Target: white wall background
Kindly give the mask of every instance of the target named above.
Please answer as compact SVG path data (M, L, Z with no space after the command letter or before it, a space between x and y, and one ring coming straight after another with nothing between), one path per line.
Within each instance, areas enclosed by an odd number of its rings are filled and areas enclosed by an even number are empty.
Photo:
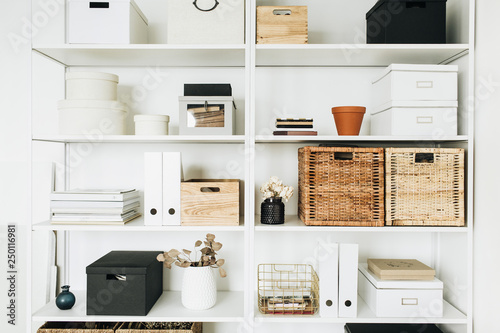
M30 192L29 169L30 147L29 141L30 79L30 42L22 39L26 28L26 21L29 16L29 0L8 2L0 13L0 71L1 75L0 86L0 186L0 206L1 210L0 225L0 308L5 309L7 285L4 277L6 270L6 223L17 223L19 227L18 238L19 278L17 282L18 300L17 326L11 326L6 323L5 310L0 310L0 331L12 333L25 332L25 324L29 317L25 310L26 305L25 298L27 269L25 265L26 261L26 225L29 220L29 200ZM500 220L497 215L500 196L498 190L500 186L499 158L496 151L499 142L498 127L500 120L500 38L498 34L500 27L498 16L500 12L500 2L495 0L477 0L476 27L476 134L475 147L476 151L475 174L475 225L474 324L474 331L481 333L498 331L497 317L500 312L500 305L498 301L500 294L500 286L498 282L500 245ZM44 254L37 254L36 261L45 262ZM12 38L17 38L16 43L12 43Z

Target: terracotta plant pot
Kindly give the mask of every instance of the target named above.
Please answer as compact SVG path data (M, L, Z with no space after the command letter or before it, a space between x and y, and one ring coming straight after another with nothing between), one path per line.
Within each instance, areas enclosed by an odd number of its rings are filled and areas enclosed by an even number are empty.
M341 106L339 107L333 107L332 112L337 130L338 135L359 135L360 130L364 114L366 110L366 107L358 106Z

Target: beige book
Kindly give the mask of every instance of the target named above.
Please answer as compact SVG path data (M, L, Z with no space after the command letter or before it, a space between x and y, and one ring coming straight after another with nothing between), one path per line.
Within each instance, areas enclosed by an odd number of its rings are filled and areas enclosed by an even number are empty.
M369 270L375 274L379 278L383 280L433 280L435 275L435 270L419 261L415 259L368 259L367 261Z

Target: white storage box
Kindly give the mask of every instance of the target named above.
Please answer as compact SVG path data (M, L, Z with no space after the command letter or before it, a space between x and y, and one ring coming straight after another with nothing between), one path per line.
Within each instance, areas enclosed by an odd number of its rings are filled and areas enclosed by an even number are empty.
M392 64L385 69L382 74L373 83L373 106L376 107L391 101L408 101L412 100L419 101L457 101L457 76L458 66L452 65L414 65Z
M167 24L167 42L171 44L244 44L245 21L244 14L245 0L199 0L191 1L183 0L167 0L167 14L166 18Z
M179 135L233 135L235 127L235 112L236 108L234 102L233 97L229 96L181 96L179 99Z
M371 116L371 135L430 136L453 136L457 135L457 109L458 103L455 101L409 101L405 102L397 102L387 103L375 109Z
M127 112L126 106L122 103L115 101L79 100L62 100L58 102L59 118L59 134L85 135L89 133L107 135L125 135L125 120Z
M168 135L169 115L134 115L135 129L135 135Z
M113 74L97 72L66 72L66 99L71 100L117 100L117 94L118 76Z
M381 280L368 270L368 265L360 262L358 274L358 293L377 317L403 317L407 318L422 317L443 317L443 282L435 278L432 280Z
M99 1L77 0L69 0L68 7L68 43L125 44L146 44L148 41L148 22L145 16L133 0L119 0Z

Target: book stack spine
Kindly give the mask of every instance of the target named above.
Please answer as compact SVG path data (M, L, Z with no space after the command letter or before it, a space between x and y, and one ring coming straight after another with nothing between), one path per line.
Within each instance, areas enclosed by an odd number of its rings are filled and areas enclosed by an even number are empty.
M313 118L276 118L276 130L272 133L275 135L313 135L313 136L317 135L317 131L314 130L313 123Z

